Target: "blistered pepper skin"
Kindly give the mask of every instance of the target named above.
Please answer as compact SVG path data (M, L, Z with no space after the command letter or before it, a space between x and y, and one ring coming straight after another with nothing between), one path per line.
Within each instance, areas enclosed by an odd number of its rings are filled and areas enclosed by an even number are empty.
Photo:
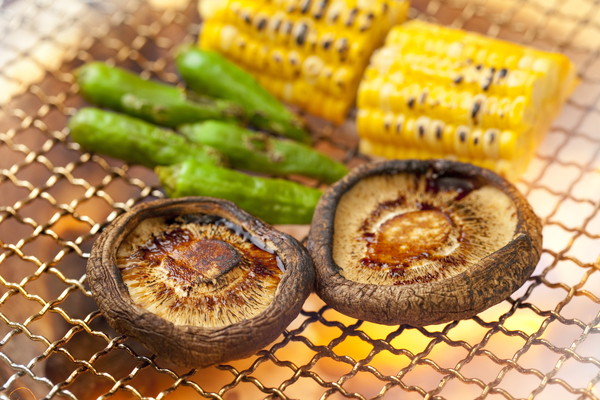
M186 136L190 141L213 147L225 155L233 168L281 176L297 174L317 179L326 183L331 183L343 177L349 170L342 164L306 145L287 139L277 138L261 132L252 131L231 123L216 121L208 121L200 123L186 125L179 128L179 132Z
M181 163L171 166L157 167L155 170L168 197L203 196L226 199L234 202L241 208L270 224L309 224L318 201L322 194L321 190L305 186L294 182L281 179L252 176L230 169L204 163L192 159L188 159Z
M223 158L218 151L210 147L192 143L183 137L170 130L161 128L136 118L125 115L93 108L82 108L70 118L68 125L72 139L87 150L102 154L119 159L131 164L137 164L152 168L159 165L168 165L180 162L188 158L192 158L198 162L206 163L219 164L223 163Z
M92 62L79 68L75 74L83 97L90 102L100 107L106 107L160 125L171 127L175 127L182 124L208 120L220 120L229 121L246 119L245 112L241 107L226 100L202 98L189 99L184 91L174 86L149 80L143 79L137 75L117 67L113 67L101 62Z
M310 136L303 128L298 119L280 102L257 82L254 77L218 53L193 47L187 47L180 50L176 57L176 66L180 74L190 89L201 95L228 100L239 104L249 113L250 123L260 129L275 133L292 139L306 143L310 142Z

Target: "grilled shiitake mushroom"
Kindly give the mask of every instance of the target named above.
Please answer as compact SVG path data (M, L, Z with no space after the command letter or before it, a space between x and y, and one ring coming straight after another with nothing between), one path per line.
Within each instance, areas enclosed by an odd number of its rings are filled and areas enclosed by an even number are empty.
M194 197L154 201L140 204L118 218L106 228L95 243L87 267L87 275L92 293L105 317L115 330L136 338L151 350L178 365L200 367L248 356L273 341L297 315L313 284L314 272L310 257L302 245L289 235L279 232L227 201L208 198Z
M507 181L494 173L468 164L444 160L417 161L413 160L398 160L361 165L331 187L320 200L315 211L307 245L315 264L316 274L316 291L323 300L339 311L356 318L389 325L404 324L419 326L470 317L508 297L530 276L541 255L541 224L524 197Z

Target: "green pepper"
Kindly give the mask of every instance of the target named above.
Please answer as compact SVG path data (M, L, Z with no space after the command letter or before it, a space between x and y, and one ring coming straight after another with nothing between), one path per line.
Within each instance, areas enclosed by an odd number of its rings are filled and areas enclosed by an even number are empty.
M252 131L231 123L216 121L208 121L200 123L181 126L178 130L192 142L210 146L218 150L227 157L232 167L240 169L276 175L282 175L297 174L315 178L328 183L334 182L344 176L349 171L343 164L336 161L306 145L288 139L276 138L262 132Z
M310 224L318 200L322 194L321 190L305 186L294 182L281 179L252 176L233 170L213 165L204 164L192 159L188 159L179 164L154 168L166 193L171 197L196 196L204 196L227 199L234 202L241 208L271 224Z
M158 165L167 165L180 162L187 158L192 158L199 162L220 164L224 161L222 155L216 150L207 146L192 143L183 137L170 130L161 128L141 120L121 114L93 108L83 108L70 118L68 126L73 140L88 150L120 159L132 164L139 164L152 168Z
M310 142L310 137L294 114L258 83L254 77L216 52L203 50L195 47L186 47L178 52L176 59L176 65L179 72L190 89L200 94L232 101L242 105L249 114L250 123L257 128L285 136L306 143Z
M75 72L83 98L98 106L110 108L157 124L172 127L187 123L196 122L210 119L221 120L245 119L245 111L241 106L225 100L217 99L198 98L193 101L188 99L184 91L174 86L144 79L132 73L116 67L112 67L100 62L92 62L81 67Z

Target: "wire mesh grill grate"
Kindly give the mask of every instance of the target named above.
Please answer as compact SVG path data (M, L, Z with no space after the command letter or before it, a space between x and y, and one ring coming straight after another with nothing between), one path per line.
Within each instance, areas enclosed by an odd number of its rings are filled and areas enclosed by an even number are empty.
M581 0L543 2L539 0L487 1L413 1L412 16L562 52L570 56L578 66L581 83L550 130L525 176L517 184L544 222L544 255L530 280L507 300L469 320L421 328L381 326L348 318L327 307L315 295L308 299L301 314L276 341L250 358L201 370L181 370L151 355L135 341L112 332L94 305L86 284L85 263L97 233L116 216L140 201L163 196L151 171L81 151L69 138L65 126L68 116L83 104L73 84L72 70L89 60L105 60L160 80L178 82L171 60L173 47L194 40L200 28L194 5L165 11L142 2L61 2L60 8L49 1L0 2L0 124L0 383L0 398L142 399L351 398L435 399L450 398L503 398L600 399L600 135L598 128L600 118L600 2ZM356 150L357 139L351 122L337 128L308 118L317 135L316 147L353 166L365 160ZM281 227L303 240L307 227Z

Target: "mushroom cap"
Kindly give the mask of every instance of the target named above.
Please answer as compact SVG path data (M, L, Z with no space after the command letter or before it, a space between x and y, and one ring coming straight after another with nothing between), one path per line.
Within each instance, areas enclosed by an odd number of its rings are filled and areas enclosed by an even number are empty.
M317 294L329 305L348 316L388 325L404 324L420 326L468 318L504 300L526 281L539 261L542 244L541 223L526 200L514 186L497 174L470 164L446 160L395 160L364 164L356 168L326 191L317 205L309 234L307 246L315 265Z
M305 248L294 238L273 228L239 208L229 201L203 197L189 197L176 199L163 199L142 203L117 218L103 231L94 244L87 266L87 277L92 294L105 318L116 331L136 338L153 352L179 366L201 367L249 356L274 340L299 313L304 302L313 287L314 273L312 261ZM228 226L277 257L277 278L274 285L265 285L273 291L272 298L257 309L250 310L245 317L231 319L221 323L201 323L201 318L191 318L189 324L151 311L140 301L140 295L132 297L130 288L123 278L125 269L121 263L124 249L134 249L128 241L140 235L136 228L143 226L142 232L150 226L161 227L154 222L161 219L170 220L187 216L192 220L197 216L207 216L219 218L227 222ZM207 261L198 261L197 254L191 256L194 264L189 268L182 259L198 249L192 246L181 251L174 257L168 257L169 261L176 260L185 267L184 278L190 273L199 274L197 279L184 279L189 296L190 285L208 285L212 282L217 287L220 274L227 274L239 269L241 256L236 254L233 246L210 238L202 244ZM263 279L260 273L237 271L234 281L252 278ZM144 285L144 279L133 281L136 285ZM215 307L228 307L226 302Z

